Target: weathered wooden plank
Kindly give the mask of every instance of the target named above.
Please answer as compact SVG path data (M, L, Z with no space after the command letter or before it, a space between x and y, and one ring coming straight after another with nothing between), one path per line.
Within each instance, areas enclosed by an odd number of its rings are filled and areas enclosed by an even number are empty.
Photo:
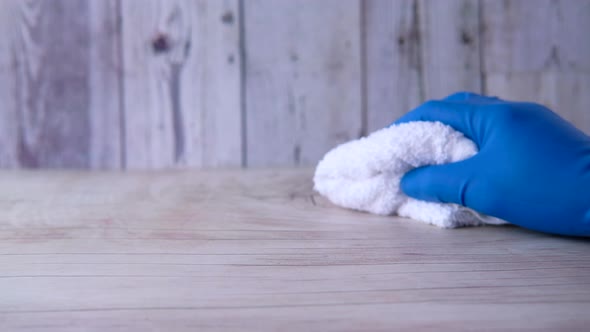
M518 1L484 1L482 14L485 26L484 50L485 82L488 93L495 94L508 99L533 101L545 104L580 128L590 134L590 93L590 43L587 38L590 27L590 1L552 1L546 0L533 3Z
M116 44L116 21L118 17L115 0L88 2L89 9L84 4L68 3L57 3L55 9L47 9L45 3L5 1L1 4L2 45L0 49L2 75L0 92L3 105L0 114L0 167L85 167L108 168L119 167L120 154L117 149L120 144L118 120L118 79L116 57L118 52L110 46ZM74 29L81 29L73 36L67 36L61 41L54 41L61 34L72 35L68 20L77 15L90 18L90 32L83 22L74 23ZM71 53L66 57L61 55L69 49ZM71 62L70 57L82 57ZM58 145L52 143L56 138Z
M489 330L580 331L590 324L589 242L546 235L508 226L445 230L401 218L370 215L337 208L312 191L311 170L260 170L99 173L77 172L0 172L0 326L7 331L251 331L469 331L483 327Z
M18 23L18 4L17 0L9 0L5 1L0 1L0 101L0 168L13 168L18 166L17 143L16 136L17 138L17 93L15 81L17 72L16 69L15 46L19 36Z
M311 0L289 1L257 0L245 2L246 89L247 139L247 166L256 166L313 164L329 149L338 143L358 137L362 130L361 93L360 24L360 3L356 0L315 1Z
M422 68L420 49L418 13L418 0L395 1L383 0L369 0L364 3L364 38L365 56L367 112L367 124L369 132L382 128L411 109L417 106L423 98L421 94L421 85L420 76Z
M172 79L177 83L175 87L177 93L179 76L178 69L185 61L182 51L187 41L188 29L186 16L189 11L185 8L179 9L180 1L169 2L170 6L167 11L162 7L167 4L157 1L121 1L123 57L124 69L123 85L124 93L123 97L125 144L125 168L147 168L174 165L175 133L172 118L180 116L178 95L172 93L171 81L172 64L176 70ZM165 25L167 17L173 17L176 24L183 23L182 31L176 30L177 35L158 40L163 46L156 48L152 44L159 37L162 21ZM168 38L175 38L176 58L167 55L169 45ZM184 18L181 22L180 15Z
M184 103L194 103L201 106L199 112L190 111L186 112L185 126L187 131L199 124L202 129L201 137L193 136L186 142L187 150L187 164L208 167L240 166L243 159L242 131L244 125L242 115L242 55L240 51L240 33L241 19L238 0L202 0L192 7L193 19L198 24L192 35L192 44L198 56L187 58L187 74L195 79L196 92L190 84L183 84L181 94Z
M88 79L90 92L89 98L90 146L90 167L96 169L117 169L123 166L124 151L122 147L123 140L122 90L122 84L123 66L121 56L121 37L119 5L119 0L95 0L89 2L90 50L89 75Z
M168 1L161 0L141 1L121 1L124 72L124 96L126 168L158 168L179 165L199 166L220 165L240 165L241 159L240 72L238 14L237 0L220 2L211 0L195 1L182 0Z
M421 50L423 66L422 79L425 99L435 99L443 97L457 91L466 91L481 92L481 82L479 38L479 4L477 0L447 0L443 1L419 0Z
M423 331L450 330L458 332L471 331L484 325L488 330L531 330L544 332L561 331L584 331L588 323L584 310L589 309L586 303L575 305L571 302L562 307L549 303L528 302L526 306L502 303L492 306L479 304L479 298L468 304L445 303L443 297L456 298L454 293L447 291L435 296L440 302L405 303L401 300L395 304L390 301L350 304L353 300L344 301L337 297L330 302L313 305L277 305L272 308L254 305L259 299L252 297L248 299L253 305L213 310L209 307L166 308L157 306L150 310L140 310L137 306L117 309L97 310L30 312L14 313L7 316L6 329L17 332L30 331L33 320L39 328L32 331L74 332L82 330L96 332L104 331L129 332L152 330L172 330L180 332L203 331L233 331L254 330L262 332L271 331L322 331L327 332L350 331ZM153 296L147 290L156 290L158 298L166 299L171 296L151 283L132 284L133 280L116 290L138 288ZM508 297L514 297L506 291L525 287L493 290ZM190 294L194 298L199 298L199 293L191 289L186 289L184 294ZM398 297L398 293L390 292L377 299ZM494 317L502 318L488 321L489 310L494 310ZM566 287L568 293L574 293L573 287ZM284 298L283 293L277 292L277 297ZM352 297L354 292L343 293ZM404 295L416 292L408 291ZM372 293L377 298L378 293Z
M13 87L17 120L11 124L16 127L16 136L18 166L27 167L88 167L89 130L87 109L89 96L87 77L88 73L88 2L81 1L19 1L19 12L17 16L17 24L18 38L13 46L14 58L11 65L16 69L16 73L6 78Z

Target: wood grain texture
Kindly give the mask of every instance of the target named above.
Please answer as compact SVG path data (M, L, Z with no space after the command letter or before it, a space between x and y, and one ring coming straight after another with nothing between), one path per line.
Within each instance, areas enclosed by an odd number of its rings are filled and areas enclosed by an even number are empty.
M88 1L89 11L90 42L89 78L88 76L90 92L88 110L89 114L90 134L90 167L96 169L118 169L124 166L124 151L122 143L124 139L123 124L124 120L122 105L123 92L121 79L123 75L121 28L121 19L119 9L119 0L94 0Z
M261 171L84 173L48 172L0 172L0 302L0 326L3 331L143 331L147 330L200 331L392 331L491 330L582 331L589 325L590 293L590 254L588 241L549 236L507 226L446 230L399 218L375 216L337 208L312 192L309 170L265 170Z
M242 159L241 150L240 72L238 14L237 1L197 1L179 0L173 1L154 0L150 1L122 1L121 6L123 21L123 58L125 73L123 80L124 98L126 168L160 168L178 165L195 166L240 165Z
M369 132L385 127L399 117L417 106L424 99L422 88L422 61L420 52L419 9L417 0L392 1L384 0L370 0L365 2L364 10L365 14L364 25L366 74L367 122L367 128Z
M311 0L287 1L258 0L248 2L244 8L246 60L246 78L247 166L289 165L307 165L315 163L334 145L358 137L362 128L361 92L360 11L360 2L356 0L333 0L320 2Z
M331 147L383 127L423 101L444 96L458 90L480 91L508 99L542 102L590 134L590 43L586 35L590 28L590 0L495 1L491 0L328 0L324 1L224 0L2 0L0 6L0 168L34 168L155 169L175 167L277 166L312 165Z
M586 132L590 134L590 96L587 92L590 88L590 45L587 34L590 29L590 1L536 1L533 7L528 2L514 1L484 1L482 14L485 26L483 46L485 81L488 93L515 100L529 100L545 104Z
M199 112L191 111L186 112L185 127L187 131L192 127L201 126L201 137L192 136L186 143L187 155L187 166L215 167L240 166L244 158L243 141L243 129L245 121L242 116L242 55L240 51L240 31L241 19L238 0L202 0L192 7L193 20L198 22L191 39L197 56L187 58L187 74L196 78L192 86L188 84L183 86L182 95L186 103L195 103L199 105Z
M3 78L10 81L4 85L13 87L17 120L12 125L16 127L17 165L24 167L77 167L84 168L88 166L89 131L88 110L89 90L87 78L89 62L88 31L88 2L81 1L18 1L19 9L15 22L17 26L13 27L18 34L12 49L14 75Z
M479 37L479 2L475 0L453 0L441 1L419 0L420 23L421 57L423 62L422 69L422 79L425 99L437 99L442 98L457 91L466 91L481 92L481 81Z
M18 19L19 9L17 0L0 1L0 37L0 99L1 103L0 108L0 168L13 168L18 167L17 134L17 119L18 115L17 100L17 92L16 85L14 81L17 74L17 64L15 55L16 51L15 47L19 38Z

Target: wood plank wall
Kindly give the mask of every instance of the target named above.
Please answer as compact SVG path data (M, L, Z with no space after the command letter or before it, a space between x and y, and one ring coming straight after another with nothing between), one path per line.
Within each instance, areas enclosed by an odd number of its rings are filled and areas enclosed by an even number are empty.
M248 167L313 165L331 146L381 128L426 99L439 98L458 90L469 90L513 99L543 102L590 134L590 0L395 0L1 0L0 11L0 168L25 168L154 169L176 167Z

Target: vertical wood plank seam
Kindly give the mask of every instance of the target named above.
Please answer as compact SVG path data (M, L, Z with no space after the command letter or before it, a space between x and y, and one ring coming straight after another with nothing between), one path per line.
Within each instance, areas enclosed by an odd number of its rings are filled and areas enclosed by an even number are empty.
M12 54L14 66L13 70L15 89L14 91L15 95L15 120L17 121L15 135L16 133L15 142L15 168L26 168L22 155L25 150L23 148L24 133L23 122L23 111L25 106L23 104L23 95L21 77L19 73L25 70L20 67L25 66L22 59L19 59L18 55L17 46L13 44L12 47ZM18 9L19 20L17 26L20 31L22 22L20 22L24 13L20 12L24 9L20 6ZM22 38L22 33L20 37Z
M169 86L169 92L171 100L173 141L174 145L174 161L177 165L184 160L185 149L184 145L185 145L184 141L185 135L183 128L183 118L181 102L180 103L181 95L180 78L184 63L171 63L170 68L171 73L170 76L171 78Z
M241 136L241 167L245 169L248 165L247 150L247 114L248 116L247 107L246 74L246 68L247 64L245 22L245 17L244 0L238 0L238 26L239 28L238 35L240 66L240 94Z
M417 66L416 70L418 75L418 94L421 102L425 101L426 95L426 85L424 75L424 64L423 45L424 41L422 37L421 26L420 13L421 7L418 0L414 0L412 6L412 28L416 37L418 50L416 52L417 59L416 60Z
M36 160L30 151L25 138L25 114L26 103L23 88L25 80L19 74L26 71L27 64L25 59L18 56L18 52L15 48L14 53L15 63L17 66L14 70L16 90L15 88L16 100L16 120L18 121L16 133L17 135L16 140L16 162L18 168L34 168L38 167ZM27 24L25 15L26 5L21 3L18 9L19 20L17 25L20 33L20 38L19 43L23 43L23 32L21 31L23 28L22 24ZM25 47L21 44L20 44L16 47Z
M483 7L484 5L483 0L477 0L478 26L478 53L479 61L480 83L480 89L479 93L486 95L488 91L486 81L487 81L485 65L485 58L484 54L485 50L484 40L486 27L485 26Z
M12 69L11 73L14 79L14 86L15 86L13 99L15 99L14 119L17 123L13 124L16 128L15 132L16 136L13 141L14 155L13 167L17 169L22 168L20 157L20 140L22 133L21 134L22 127L20 113L23 108L21 99L22 95L20 78L19 74L21 63L19 60L15 44L17 40L13 40L13 42L11 45L11 57ZM20 11L16 13L20 15Z
M123 20L121 0L116 0L116 10L117 14L116 23L116 29L118 37L117 40L117 75L119 94L118 98L119 108L119 130L120 134L119 143L120 147L119 151L120 155L119 166L122 170L127 168L126 141L127 137L126 128L125 103L125 81L124 79L125 67L123 49L123 33L122 29L123 25L122 20Z
M368 87L367 83L368 77L367 51L368 47L367 42L367 0L360 0L359 4L360 20L359 28L360 30L360 57L361 80L360 84L361 94L361 129L359 134L359 138L367 135L368 127Z

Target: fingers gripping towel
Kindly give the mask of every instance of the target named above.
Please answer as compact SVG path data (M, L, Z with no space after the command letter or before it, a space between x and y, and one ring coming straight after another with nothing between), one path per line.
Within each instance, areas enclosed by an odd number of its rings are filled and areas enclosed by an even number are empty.
M348 208L383 215L397 215L421 221L441 227L448 228L486 224L502 224L507 222L496 218L483 215L459 205L427 202L414 199L407 196L400 190L400 180L405 173L417 167L428 165L437 165L464 160L476 154L477 148L474 143L450 127L439 122L425 122L419 121L399 124L379 130L366 137L339 145L327 153L317 166L314 178L315 189L335 204Z

